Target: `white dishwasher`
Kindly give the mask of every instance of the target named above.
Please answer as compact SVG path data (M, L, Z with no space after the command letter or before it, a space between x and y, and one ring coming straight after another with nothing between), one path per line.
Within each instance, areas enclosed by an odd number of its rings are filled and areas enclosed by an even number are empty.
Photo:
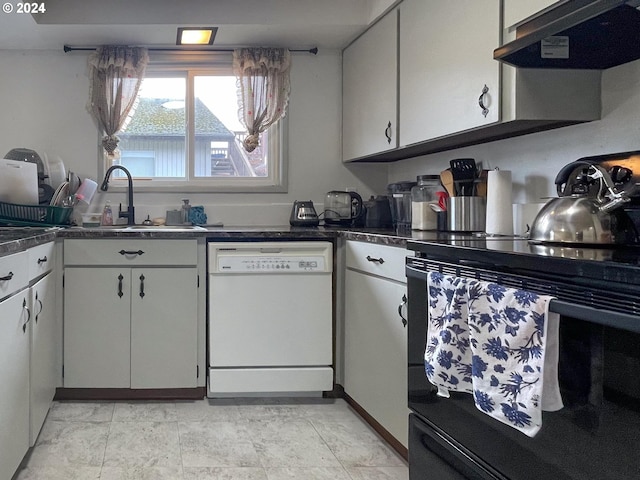
M333 389L332 346L333 342L332 289L332 243L317 241L285 242L213 242L208 244L208 397L241 396L246 395L296 393L311 395Z

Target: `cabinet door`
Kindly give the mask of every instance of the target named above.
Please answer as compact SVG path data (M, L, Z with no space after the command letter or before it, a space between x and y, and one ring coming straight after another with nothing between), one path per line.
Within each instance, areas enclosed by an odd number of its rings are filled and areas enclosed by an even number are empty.
M406 329L398 313L398 309L406 292L406 285L385 279L347 270L345 284L346 291L345 320L345 368L344 383L345 391L399 441L406 447L408 434L407 381L407 344Z
M126 268L65 268L64 291L64 388L128 388L130 384L130 310L131 270Z
M2 388L0 395L0 479L10 479L22 460L29 447L29 332L27 321L29 317L28 306L28 290L0 302L0 381Z
M493 51L500 44L500 0L406 0L401 4L400 19L400 145L403 146L455 133L496 122L500 119L499 110L500 87L499 82L500 63L493 59ZM480 95L488 111L485 117L479 103ZM482 95L485 84L489 91Z
M56 350L59 325L56 320L55 299L55 278L53 274L48 274L31 287L31 308L32 314L31 333L30 394L31 422L30 429L30 446L34 445L45 419L54 396L60 375L59 356Z
M132 270L131 377L131 388L188 388L197 386L197 303L198 281L196 268L141 268Z
M393 11L384 17L347 48L343 51L343 160L348 160L396 148L398 144L397 101L397 11Z

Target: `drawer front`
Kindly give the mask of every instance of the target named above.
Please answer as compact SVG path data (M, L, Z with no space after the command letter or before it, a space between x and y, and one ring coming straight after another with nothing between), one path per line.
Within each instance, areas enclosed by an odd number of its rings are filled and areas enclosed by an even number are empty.
M405 257L412 253L403 248L349 240L346 243L346 267L352 269L402 282L406 282L405 273Z
M30 281L52 270L55 263L55 242L50 242L28 249L29 275L29 281Z
M197 239L180 240L120 239L69 239L64 241L64 264L77 266L86 265L125 265L130 266L169 265L197 265Z
M21 252L5 256L0 258L0 298L4 298L28 285L28 270L27 266L28 260L28 255L26 251Z

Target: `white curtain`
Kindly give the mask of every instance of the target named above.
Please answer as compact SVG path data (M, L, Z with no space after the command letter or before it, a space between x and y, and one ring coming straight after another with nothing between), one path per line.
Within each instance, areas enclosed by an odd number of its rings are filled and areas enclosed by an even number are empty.
M237 78L238 94L239 120L247 129L248 135L243 142L245 149L249 152L253 151L259 144L259 135L285 115L290 93L290 72L291 60L288 49L267 48L245 48L233 50L233 70Z
M89 70L90 88L88 109L95 119L105 135L102 140L102 145L110 159L115 157L119 140L116 133L122 130L130 120L148 60L148 52L146 48L140 47L114 46L100 46L89 57Z

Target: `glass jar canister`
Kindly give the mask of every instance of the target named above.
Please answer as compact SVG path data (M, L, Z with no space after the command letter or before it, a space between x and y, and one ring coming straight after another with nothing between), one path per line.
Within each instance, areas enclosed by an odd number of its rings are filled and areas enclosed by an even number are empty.
M438 205L438 197L436 192L442 189L438 175L419 175L417 178L417 185L411 189L412 222L411 223L413 230L437 230L437 213L432 209L431 205Z

